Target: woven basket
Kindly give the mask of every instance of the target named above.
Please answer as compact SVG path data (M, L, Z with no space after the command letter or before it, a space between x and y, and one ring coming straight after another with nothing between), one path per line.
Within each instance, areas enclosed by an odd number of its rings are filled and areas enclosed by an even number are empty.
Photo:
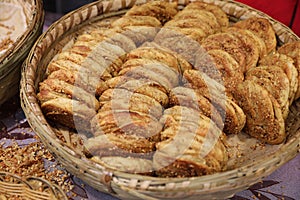
M82 7L66 15L56 22L40 37L35 45L32 49L22 69L21 90L21 101L22 107L31 126L45 144L49 150L55 154L60 162L73 174L97 189L122 199L223 199L229 197L238 192L247 188L251 185L258 182L264 177L268 175L285 163L296 156L299 151L300 137L300 131L297 130L300 126L300 120L297 121L300 115L300 102L295 102L291 108L290 116L287 121L287 131L289 135L286 144L278 145L274 149L253 154L249 154L249 161L238 167L224 172L200 177L186 178L161 178L130 174L108 169L91 161L72 149L64 142L57 137L57 133L47 122L41 110L36 97L39 82L43 80L47 64L74 36L83 29L92 27L105 25L109 19L122 15L129 8L138 3L144 3L147 1L123 0L115 0L113 1L101 1L92 3ZM213 3L219 6L229 15L232 20L237 20L247 18L251 16L258 16L268 18L273 25L278 37L279 43L284 43L297 40L299 39L290 29L273 19L263 13L244 5L233 1L208 0L204 2ZM190 2L179 0L178 3L182 7Z
M5 172L0 172L0 199L13 199L11 198L17 199L40 200L67 200L67 196L64 193L58 186L47 181L41 178L36 177L32 177L22 178L14 174L9 173Z
M0 105L10 98L18 93L19 89L21 66L28 54L31 48L38 37L42 31L44 19L44 14L42 2L41 0L23 0L19 1L15 0L0 0L1 4L2 2L13 4L22 8L26 18L27 24L27 28L23 34L8 48L4 54L0 56Z

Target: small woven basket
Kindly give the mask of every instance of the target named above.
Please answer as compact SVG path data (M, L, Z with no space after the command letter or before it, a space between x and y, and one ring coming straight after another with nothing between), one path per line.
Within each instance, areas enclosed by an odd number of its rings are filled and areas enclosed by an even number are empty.
M6 50L4 54L0 56L0 105L10 98L15 95L19 92L19 88L21 69L22 64L26 58L31 48L38 37L42 31L44 20L44 14L42 2L41 0L0 0L0 3L7 3L16 5L21 7L25 15L26 20L27 24L27 28L23 34Z
M56 185L49 182L44 179L36 177L32 177L22 178L14 174L9 173L0 171L0 200L10 199L43 200L67 200L67 197L61 189Z
M285 163L296 156L299 151L300 137L300 120L298 120L300 115L300 102L295 102L291 108L290 116L287 121L287 126L286 130L289 136L285 144L276 146L276 150L269 151L263 150L257 154L253 154L249 153L249 162L228 171L199 177L185 178L159 178L132 174L111 170L86 158L76 151L69 147L67 143L62 141L58 136L59 129L55 129L48 124L42 112L36 96L39 82L43 80L47 65L54 56L79 32L83 29L105 25L112 18L119 17L135 4L145 3L147 1L125 0L115 0L111 1L101 1L92 3L82 7L66 15L49 27L47 31L42 34L32 49L22 69L21 90L21 101L22 107L31 126L45 144L50 151L54 153L60 162L70 172L98 190L105 192L122 199L224 199L230 197L236 193L247 188L251 185L258 182L264 177L268 175ZM224 0L204 0L204 2L213 3L219 6L229 15L232 20L238 20L256 16L267 18L273 25L281 44L300 39L287 27L261 12L234 1ZM178 0L179 6L184 7L190 1ZM65 136L65 132L60 134Z

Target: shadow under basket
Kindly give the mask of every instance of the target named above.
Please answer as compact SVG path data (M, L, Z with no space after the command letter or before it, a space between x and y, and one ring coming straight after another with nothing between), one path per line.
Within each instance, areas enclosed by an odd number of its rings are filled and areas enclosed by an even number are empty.
M19 92L19 88L21 75L21 68L22 64L26 58L31 48L35 42L42 32L43 25L44 21L44 14L43 5L41 0L23 0L19 1L15 0L0 0L0 3L8 3L16 6L21 8L24 13L27 27L24 33L18 37L14 43L6 49L4 54L0 55L0 105L15 95Z
M38 91L38 85L44 78L47 65L54 56L75 36L84 29L105 25L106 20L120 16L126 12L129 8L138 3L146 3L146 1L124 0L115 0L113 1L100 1L89 4L67 14L50 26L48 30L37 40L22 68L21 89L21 101L22 107L31 126L41 139L47 148L56 156L58 160L68 171L81 179L91 186L100 191L105 192L122 199L224 199L232 196L236 193L245 189L258 182L288 161L295 157L299 151L300 133L298 130L300 126L300 101L296 101L290 108L290 113L286 125L286 130L289 135L285 143L280 145L276 145L276 150L270 150L266 149L262 151L248 154L249 162L243 164L235 168L219 173L199 177L185 178L162 178L131 174L109 169L88 159L72 149L64 142L58 138L56 130L48 123L42 112L36 95ZM216 4L224 10L229 16L231 20L236 20L245 19L254 16L267 18L272 23L281 44L298 40L299 39L289 28L261 12L245 5L234 1L224 0L204 0L204 2ZM180 7L186 6L189 2L179 0L178 3Z

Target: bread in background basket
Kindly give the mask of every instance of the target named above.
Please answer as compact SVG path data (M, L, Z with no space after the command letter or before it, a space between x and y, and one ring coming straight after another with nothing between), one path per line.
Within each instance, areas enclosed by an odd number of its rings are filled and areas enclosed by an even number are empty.
M2 104L13 96L19 92L20 75L21 71L21 66L35 41L42 32L44 17L44 13L41 0L22 1L12 0L7 1L1 0L0 3L1 8L0 9L1 12L0 23L0 84L1 88L0 93L0 104Z

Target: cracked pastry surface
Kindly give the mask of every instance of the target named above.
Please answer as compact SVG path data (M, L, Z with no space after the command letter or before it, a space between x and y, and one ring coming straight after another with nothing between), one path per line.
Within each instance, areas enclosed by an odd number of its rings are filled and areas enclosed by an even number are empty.
M246 80L246 81L238 85L236 92L234 94L235 97L244 111L247 118L245 127L245 131L250 135L263 141L270 144L277 144L282 143L285 139L286 134L285 131L284 119L282 115L281 107L276 100L268 91L258 84L250 80Z
M280 67L276 66L259 66L257 67L252 69L247 72L246 76L246 80L251 80L257 84L261 85L261 86L269 92L276 100L280 106L282 111L283 118L286 119L287 116L289 111L289 98L290 86L288 78L284 72Z
M245 50L245 46L243 44L240 39L229 33L225 32L223 33L219 33L211 35L206 38L201 42L201 46L207 51L215 49L218 49L223 50L230 54L239 64L244 73L245 72L246 60L247 55Z
M267 52L268 53L275 51L277 43L277 42L274 29L271 24L267 19L263 18L256 17L252 17L245 20L240 21L234 24L233 26L238 27L244 29L250 30L251 31L263 40L266 46Z
M295 67L293 59L283 54L277 53L273 53L266 56L262 59L260 60L259 64L262 65L266 65L277 66L283 69L289 80L289 89L290 87L289 94L289 104L291 105L295 98L299 85L298 72L296 67Z
M288 56L294 60L294 64L298 72L298 87L297 91L295 95L295 100L299 98L300 96L300 61L300 43L299 41L295 41L293 42L287 43L283 45L279 48L278 49L278 53L283 54Z
M197 10L201 9L206 10L212 13L213 13L217 20L219 24L223 27L227 27L229 24L229 20L225 12L219 7L215 5L202 2L193 2L189 4L185 7L185 10Z
M153 1L146 4L138 5L133 6L125 15L128 16L150 16L154 17L160 21L163 24L171 19L177 14L178 10L177 3L173 2L172 3L164 2Z
M211 120L193 109L182 106L175 106L166 110L162 119L160 120L165 121L165 127L161 134L161 142L158 142L156 146L157 149L153 157L154 168L159 176L164 177L187 177L203 175L212 173L216 170L219 171L225 167L226 160L228 159L228 155L226 154L225 147L220 138L224 138L223 134ZM189 112L191 117L187 117ZM208 149L204 148L207 144ZM190 169L188 170L184 171L184 169ZM213 149L209 149L210 146Z

